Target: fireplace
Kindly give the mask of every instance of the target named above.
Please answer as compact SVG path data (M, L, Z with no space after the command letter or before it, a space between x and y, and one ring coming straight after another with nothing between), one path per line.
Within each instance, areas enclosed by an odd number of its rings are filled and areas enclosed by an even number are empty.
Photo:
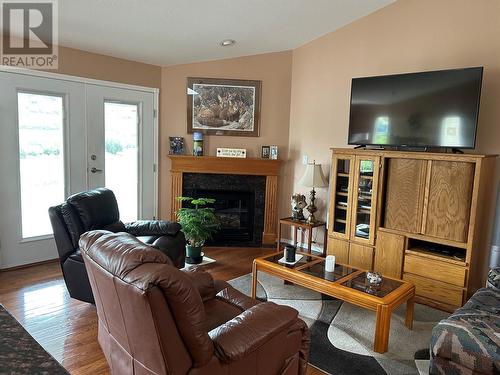
M213 246L261 246L264 223L264 207L266 180L265 176L197 173L185 173L183 177L182 195L195 198L204 197L216 199L216 203L212 205L221 223L221 230L206 244Z
M199 157L180 155L168 155L171 163L170 200L170 205L169 209L171 220L176 220L176 212L181 206L181 202L175 198L182 195L199 194L200 190L208 191L216 194L243 193L238 199L246 202L241 202L243 208L249 198L242 195L244 194L254 194L253 217L253 239L248 241L241 239L232 246L254 246L267 245L276 246L278 215L277 209L278 191L278 178L282 161L276 160L256 158L233 158L206 156ZM220 245L229 244L232 240L226 239ZM228 202L227 209L236 203ZM201 180L194 176L202 175Z

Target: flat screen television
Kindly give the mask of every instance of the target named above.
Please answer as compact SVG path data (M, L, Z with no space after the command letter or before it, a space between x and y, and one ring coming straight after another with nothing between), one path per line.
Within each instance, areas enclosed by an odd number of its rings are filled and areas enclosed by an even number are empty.
M359 78L352 79L348 144L353 145L368 145L425 148L460 148L467 149L475 147L476 132L479 107L483 67L470 68Z

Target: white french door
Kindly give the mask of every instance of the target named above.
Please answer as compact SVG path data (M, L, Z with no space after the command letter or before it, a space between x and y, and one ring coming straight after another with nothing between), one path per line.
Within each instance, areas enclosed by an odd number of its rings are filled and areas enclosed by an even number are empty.
M46 77L0 71L0 269L56 258L57 254L47 211L50 206L63 202L68 195L100 186L106 186L115 191L122 217L125 221L155 217L156 191L154 168L156 147L154 114L155 96L154 90L111 87L93 82L80 82L76 79Z
M85 126L85 106L74 105L85 101L85 94L80 84L2 72L0 72L0 246L1 263L2 268L50 259L57 256L54 241L48 235L52 233L47 211L48 207L62 202L68 194L85 188L85 176L80 172L86 168L83 158L77 155L84 152Z
M155 152L154 143L154 121L153 94L125 89L88 85L86 91L88 112L87 116L88 140L88 164L89 168L88 181L89 188L105 186L113 190L119 203L120 214L122 221L133 221L139 218L153 218L155 214L154 158Z

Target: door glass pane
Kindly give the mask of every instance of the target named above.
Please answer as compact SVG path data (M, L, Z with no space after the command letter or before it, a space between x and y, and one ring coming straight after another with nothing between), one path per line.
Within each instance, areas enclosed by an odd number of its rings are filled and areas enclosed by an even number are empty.
M370 238L370 221L372 210L372 196L373 180L374 164L373 160L361 160L359 166L359 183L357 195L356 229L355 236L366 239Z
M346 233L347 219L347 213L350 208L348 205L349 179L350 173L350 160L346 159L337 159L335 195L334 222L333 229L335 232L344 234Z
M139 135L138 131L139 115L139 109L137 104L132 104L113 102L105 102L105 186L110 189L115 193L119 207L121 220L125 222L134 221L138 219L138 194L139 172L138 168L139 152Z
M48 215L48 207L62 203L65 197L64 154L64 123L63 98L58 96L19 92L18 97L19 153L20 167L21 208L22 220L22 237L26 238L50 234L52 230Z

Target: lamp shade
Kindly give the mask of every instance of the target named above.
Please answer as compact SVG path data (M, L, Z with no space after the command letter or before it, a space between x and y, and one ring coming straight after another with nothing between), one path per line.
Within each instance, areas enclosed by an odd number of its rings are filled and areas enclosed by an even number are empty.
M302 186L309 187L327 187L328 183L326 180L321 167L321 164L317 164L313 163L314 164L308 164L304 175L299 182Z

